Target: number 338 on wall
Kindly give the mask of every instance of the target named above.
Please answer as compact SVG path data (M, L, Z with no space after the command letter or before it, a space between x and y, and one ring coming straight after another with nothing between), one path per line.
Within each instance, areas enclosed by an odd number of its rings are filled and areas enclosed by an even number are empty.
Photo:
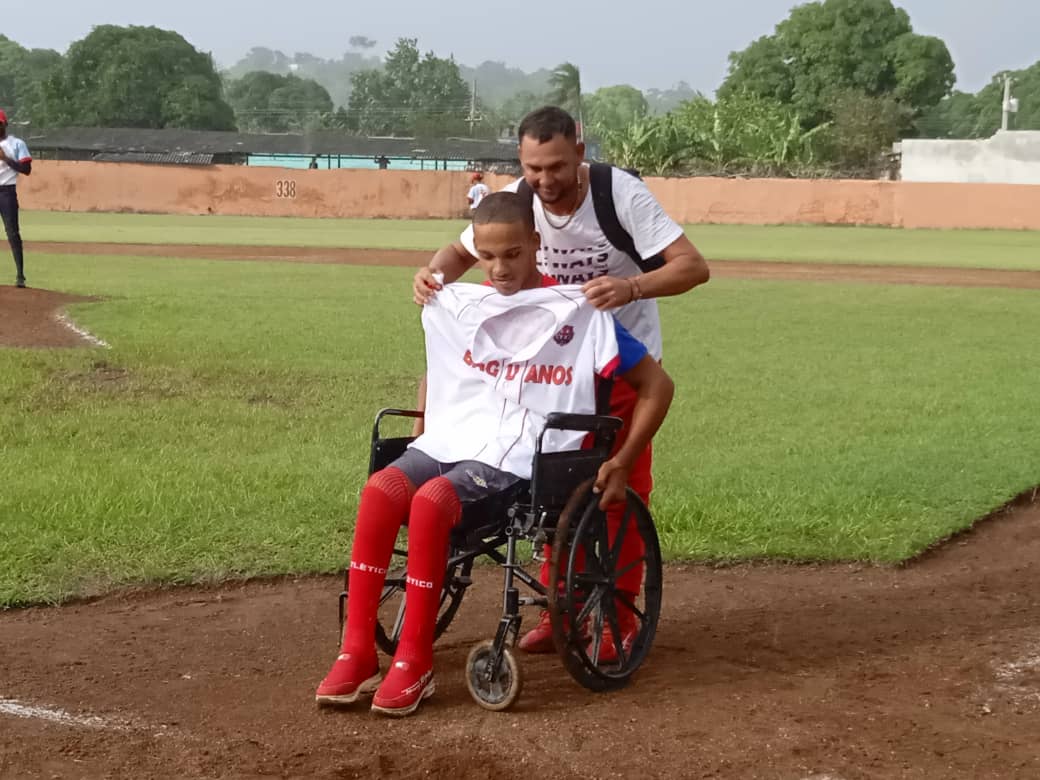
M276 180L275 187L275 193L277 198L284 199L296 199L297 189L295 180Z

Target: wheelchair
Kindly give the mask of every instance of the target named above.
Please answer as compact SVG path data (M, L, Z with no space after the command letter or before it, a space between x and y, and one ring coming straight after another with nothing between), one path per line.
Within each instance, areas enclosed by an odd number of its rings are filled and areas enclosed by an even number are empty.
M553 413L537 440L531 478L510 490L464 507L462 517L452 532L447 567L434 634L439 638L452 622L471 583L474 562L483 555L504 569L502 615L493 638L477 644L469 654L466 666L466 684L474 700L485 709L503 712L519 698L524 680L513 649L520 634L521 608L533 606L548 610L555 648L566 670L579 684L596 693L623 688L647 658L657 630L662 596L662 564L658 537L649 509L635 492L628 488L621 521L612 538L592 485L601 464L607 459L622 420L604 415ZM390 656L395 652L405 612L407 550L402 542L408 531L404 528L395 548L381 597L376 630L377 647ZM372 430L369 475L389 465L404 452L413 437L383 437L379 428L387 417L418 418L422 412L385 408L378 413ZM542 452L544 433L553 429L587 433L585 449L564 452ZM547 588L520 561L520 543L533 545L532 563L540 564L542 547L550 545L549 582L558 584ZM642 557L622 564L618 559L624 537L634 533L641 538ZM618 578L642 566L641 588L638 594L617 590ZM349 603L349 566L338 604L341 636ZM638 629L625 640L621 631L622 612ZM605 635L614 649L601 659ZM529 593L521 596L520 583Z

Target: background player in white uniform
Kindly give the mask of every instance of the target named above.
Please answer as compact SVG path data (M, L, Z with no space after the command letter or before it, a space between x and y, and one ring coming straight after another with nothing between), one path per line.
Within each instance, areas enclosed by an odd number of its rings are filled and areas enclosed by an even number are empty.
M597 216L590 194L590 167L584 163L584 144L578 141L574 119L562 109L547 106L526 116L519 126L519 156L523 170L523 180L533 193L532 205L535 222L542 239L538 258L540 270L564 283L579 283L591 303L601 310L612 310L620 322L659 360L662 355L662 340L656 301L657 297L678 295L708 281L709 272L705 259L637 177L613 168L611 180L614 205L621 227L629 234L641 259L660 255L664 265L645 273L628 254L611 244ZM429 266L416 272L413 289L414 301L423 305L440 286L432 274L440 272L447 283L456 280L476 262L470 229L460 239L437 252ZM622 446L635 400L634 392L623 380L615 383L610 412L626 421L618 442ZM649 504L652 487L652 452L648 445L632 472L630 486ZM546 612L540 625L522 638L519 647L530 652L553 652L551 628ZM638 534L625 534L621 560L636 560L642 556ZM642 569L635 567L621 589L638 589ZM613 641L607 636L603 650L609 657ZM505 189L517 190L519 180Z
M25 288L23 248L19 222L19 207L16 187L19 174L30 175L32 159L26 144L19 138L8 134L7 129L8 120L5 112L0 109L0 213L16 266L16 287Z
M561 363L577 371L620 372L640 394L626 444L601 466L595 483L604 508L623 500L631 468L664 419L672 397L673 384L655 359L607 316L592 310L576 288L559 295L543 289L535 258L539 243L528 201L514 193L499 193L487 197L474 215L476 248L493 290L444 291L445 303L424 313L429 379L428 432L396 462L371 476L362 491L350 564L350 596L340 654L315 694L319 703L349 704L374 691L373 710L388 715L409 715L433 692L433 636L446 566L450 530L461 517L461 504L501 492L525 474L534 451L521 415L503 414L503 406L522 408L521 394L543 377L550 380L531 396L547 407L557 401L584 412L596 403L590 376L559 375ZM407 517L409 529L405 619L398 648L386 678L381 677L375 646L375 629L378 604L397 533ZM540 367L529 382L520 370L508 370L522 360ZM494 296L483 313L468 320L483 296ZM512 314L507 328L496 328L500 317ZM515 439L515 446L503 447L502 432ZM586 397L575 397L570 391L581 385ZM502 296L515 296L514 312ZM464 458L458 462L443 462L437 457ZM548 360L554 368L540 371Z
M483 174L479 172L474 172L471 177L471 181L472 185L467 194L467 199L471 212L475 211L482 199L491 192L487 185L483 183Z

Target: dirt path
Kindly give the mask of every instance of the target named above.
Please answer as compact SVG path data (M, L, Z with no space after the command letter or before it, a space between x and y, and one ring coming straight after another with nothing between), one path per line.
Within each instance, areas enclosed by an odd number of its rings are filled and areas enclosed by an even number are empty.
M712 273L717 277L744 279L878 283L1040 289L1040 271L1026 271L809 263L788 263L734 260L712 260ZM98 254L203 258L248 261L281 261L332 264L351 264L417 267L429 261L431 253L424 251L255 246L203 245L103 244L99 243L81 244L35 242L32 251L71 254Z
M417 716L398 722L357 711L318 710L310 697L335 653L337 577L112 596L92 603L0 613L0 776L23 778L163 777L220 778L633 778L1035 778L1040 776L1040 591L1035 584L1040 551L1040 504L1024 502L1018 509L992 519L909 567L744 565L728 568L685 566L666 570L664 622L647 666L626 691L595 695L573 684L553 657L522 658L526 687L516 711L496 715L479 710L466 693L461 671L470 646L493 633L499 609L500 573L482 569L456 621L437 646L438 693Z
M712 273L716 278L956 286L1040 289L1040 271L1023 271L802 263L786 263L729 260L712 262ZM155 257L187 257L241 261L260 261L417 267L428 261L430 253L424 251L216 245L174 245L103 243L60 243L34 242L29 249L41 253L111 255ZM69 328L70 322L62 320L62 307L69 302L85 299L37 290L20 290L0 285L0 346L87 346L91 340Z
M0 286L0 347L63 347L82 346L90 344L89 335L77 331L73 323L63 317L63 308L70 303L94 300L87 297L34 289L19 289L12 286Z

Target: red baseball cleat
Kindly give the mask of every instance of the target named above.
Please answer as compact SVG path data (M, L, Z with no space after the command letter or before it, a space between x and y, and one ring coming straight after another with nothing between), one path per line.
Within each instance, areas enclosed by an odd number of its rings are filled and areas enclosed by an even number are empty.
M420 672L416 665L407 661L395 661L387 675L375 694L371 708L373 712L395 717L410 715L416 711L423 700L432 696L435 691L435 686L432 667Z
M315 698L319 704L350 704L356 702L361 696L373 693L378 687L382 677L378 667L378 660L374 658L370 661L362 661L350 654L341 654L336 660L331 670L318 687Z
M521 637L517 645L519 649L527 653L536 654L543 654L556 652L552 631L552 626L548 610L542 610L537 625Z

